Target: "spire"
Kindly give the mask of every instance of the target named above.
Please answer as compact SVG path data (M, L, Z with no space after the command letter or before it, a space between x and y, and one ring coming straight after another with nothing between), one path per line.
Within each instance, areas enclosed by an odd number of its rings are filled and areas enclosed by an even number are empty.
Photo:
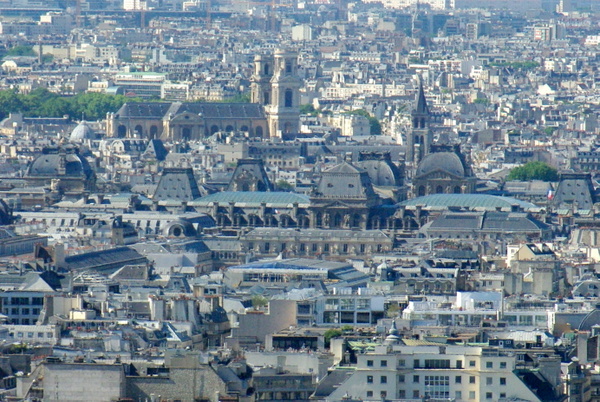
M423 87L423 81L421 77L419 77L419 92L417 98L417 106L415 112L415 114L422 115L429 115L429 111Z

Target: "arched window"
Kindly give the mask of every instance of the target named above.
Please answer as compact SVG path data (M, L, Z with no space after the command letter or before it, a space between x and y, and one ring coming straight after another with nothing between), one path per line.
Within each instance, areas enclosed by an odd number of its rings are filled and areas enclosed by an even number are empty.
M284 106L287 107L293 107L293 92L291 89L287 89L285 90L284 101Z
M285 65L285 67L286 73L291 74L292 72L292 65L291 61L287 61Z
M257 126L255 130L257 138L258 137L262 137L263 135L263 130L262 126Z
M422 185L418 187L418 191L417 193L419 197L424 196L426 195L425 190L426 192L425 186Z
M137 137L142 137L143 133L143 129L141 125L136 125L134 130Z
M263 74L267 76L268 76L270 72L270 68L269 64L265 64L263 67Z
M117 137L120 138L125 138L126 136L127 131L126 126L122 125L119 125L117 131Z
M233 132L234 130L233 126L231 125L227 125L225 131L228 132Z
M266 105L270 104L270 93L266 91L263 94L263 104Z
M459 186L455 186L454 189L454 193L456 194L460 194L461 192L461 187Z
M441 185L436 187L436 192L437 194L441 194L444 193L443 187Z
M214 134L218 132L219 131L219 127L217 125L213 125L212 127L211 125L211 134Z
M286 133L291 133L291 123L289 122L287 122L285 123L283 128L284 128L283 132Z
M189 141L191 138L191 129L188 127L184 127L181 132L181 136L183 140Z
M158 134L158 127L156 125L152 125L150 129L150 138L155 140Z
M240 129L240 131L244 132L248 132L249 130L248 126L244 125L242 125Z

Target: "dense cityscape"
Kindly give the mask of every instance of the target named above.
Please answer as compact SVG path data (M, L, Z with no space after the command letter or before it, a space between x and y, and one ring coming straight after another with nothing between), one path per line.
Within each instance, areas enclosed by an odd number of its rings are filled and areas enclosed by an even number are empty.
M573 0L0 0L0 401L247 402L440 401L600 401L600 0Z

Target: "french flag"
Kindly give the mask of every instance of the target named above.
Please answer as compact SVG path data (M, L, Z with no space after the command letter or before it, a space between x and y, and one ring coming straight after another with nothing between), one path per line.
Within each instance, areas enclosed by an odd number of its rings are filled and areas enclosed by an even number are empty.
M552 200L554 197L554 192L552 188L551 187L548 191L547 196L548 200Z

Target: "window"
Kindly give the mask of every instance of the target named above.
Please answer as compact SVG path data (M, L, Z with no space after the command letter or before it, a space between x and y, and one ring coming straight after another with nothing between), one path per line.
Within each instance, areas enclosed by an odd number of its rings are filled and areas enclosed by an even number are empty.
M462 391L455 391L455 399L459 400L462 399Z
M506 398L506 393L500 393L500 398Z
M414 362L413 366L414 368L418 368L420 367L420 363L419 359L415 359Z
M380 393L380 397L383 399L387 398L387 392L385 391L381 391Z
M505 362L500 362L500 368L502 369L506 369L507 367L507 363Z
M398 366L401 367L405 367L405 363L406 364L404 359L400 359L398 362Z
M284 106L287 107L293 107L293 92L291 89L287 89L284 94Z
M374 376L371 375L367 376L367 383L371 384L372 382L373 384L373 377Z
M470 360L472 361L469 361L469 365L470 367L474 367L476 366L476 362L474 360Z
M419 375L413 375L413 383L419 383Z
M28 338L32 338L34 337L34 333L32 332L28 332L27 335Z
M367 366L369 367L373 367L373 360L367 360Z
M476 383L476 377L474 376L470 376L469 379L469 383L474 384Z
M486 392L486 399L493 399L493 395L492 392Z
M419 396L419 390L413 390L413 398L419 398L420 394Z
M462 383L462 376L456 376L455 379L455 383L459 384Z
M380 365L382 367L387 367L387 360L381 360Z
M369 397L373 397L373 391L369 390L366 392L366 396Z
M400 383L404 383L405 381L405 376L403 374L399 374L401 375L398 375L398 382Z
M22 311L22 315L29 315L30 311L30 309L28 308L23 308Z
M44 335L42 332L38 332L37 335L38 338L43 338L43 334Z
M493 384L493 380L492 377L487 377L486 380L486 385L491 385Z
M500 385L506 385L506 378L502 377L500 379Z
M450 368L450 360L448 359L425 359L425 368Z
M476 392L474 391L469 391L469 399L472 400L476 399Z
M381 376L380 381L381 384L387 384L387 376Z
M489 361L487 362L486 363L486 368L490 369L493 368L493 362Z
M448 376L432 375L434 376L424 376L424 385L431 398L436 399L446 399L450 398L450 377Z
M403 399L406 398L406 394L405 390L399 390L398 393L398 397L399 399Z

